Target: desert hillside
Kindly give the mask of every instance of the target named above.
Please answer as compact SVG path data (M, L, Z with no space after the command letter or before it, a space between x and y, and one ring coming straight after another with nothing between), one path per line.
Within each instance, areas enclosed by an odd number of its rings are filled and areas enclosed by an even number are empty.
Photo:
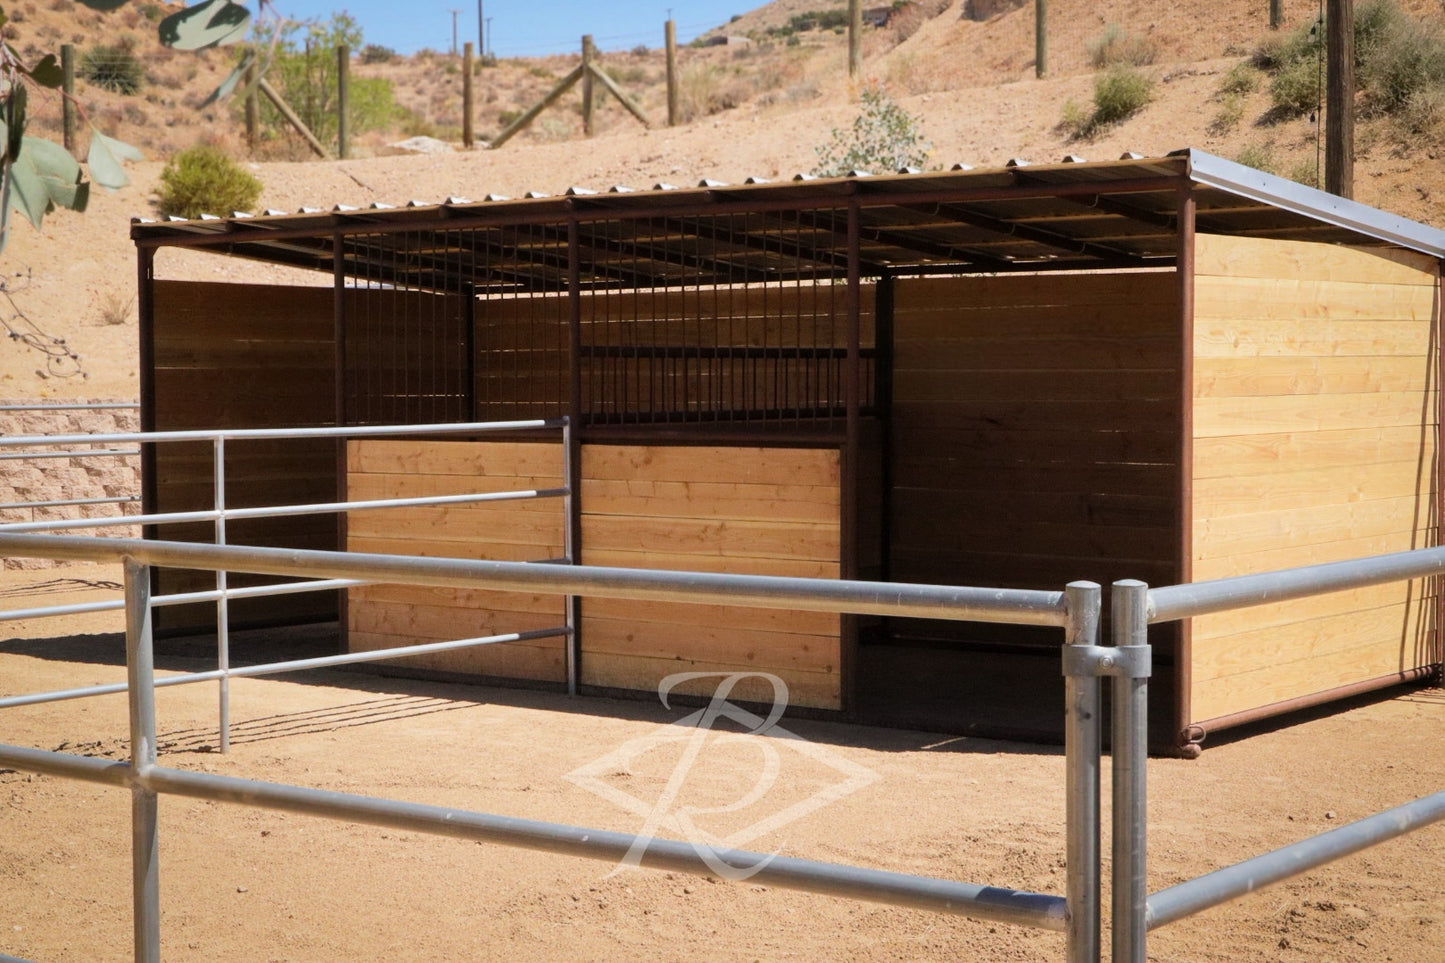
M1047 76L1035 78L1033 4L1018 0L927 0L906 6L886 25L865 30L863 78L848 79L846 35L827 25L843 2L783 0L742 13L710 34L727 44L686 46L678 56L684 123L666 127L665 57L655 48L603 52L600 63L639 103L652 122L646 128L609 98L601 97L593 138L583 138L578 92L572 91L501 149L460 149L461 75L459 59L434 51L400 58L374 43L357 52L353 76L389 80L398 109L390 126L355 134L352 160L311 159L293 139L272 135L249 151L237 105L199 106L233 64L233 49L191 55L156 47L154 22L165 5L140 3L103 15L66 0L7 4L6 39L27 58L67 41L84 51L100 41L134 50L146 66L145 83L134 95L111 94L82 81L77 93L95 126L142 148L149 159L130 165L131 185L111 195L97 191L86 213L55 212L38 231L20 222L2 256L10 343L0 353L0 399L136 397L135 256L127 230L132 217L155 217L155 191L167 156L198 141L217 143L248 166L264 185L258 208L287 209L560 191L572 185L594 188L790 176L818 165L817 149L857 117L862 84L878 84L917 121L930 146L928 166L1001 165L1013 157L1048 163L1070 154L1103 160L1131 149L1151 156L1190 146L1309 182L1317 176L1319 118L1283 115L1271 105L1267 79L1242 66L1269 41L1268 6L1259 0L1151 3L1140 0L1053 0ZM1364 103L1357 133L1356 198L1437 227L1445 223L1445 123L1405 136L1397 120L1373 115ZM558 56L477 65L477 135L484 140L548 92L579 58ZM1138 114L1082 135L1066 121L1092 102L1100 48L1111 41L1139 52L1137 69L1153 82L1150 102ZM156 266L163 277L260 281L271 275L256 265L167 251ZM1397 0L1423 26L1445 22L1442 0ZM34 97L32 129L51 136L58 130L59 104ZM1285 4L1287 28L1313 19L1315 4ZM411 154L392 145L419 136L437 152Z

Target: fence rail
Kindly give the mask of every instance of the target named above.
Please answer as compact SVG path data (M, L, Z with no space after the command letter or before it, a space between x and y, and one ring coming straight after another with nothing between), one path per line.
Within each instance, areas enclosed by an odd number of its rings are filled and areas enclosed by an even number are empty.
M698 874L715 874L720 863L737 868L759 883L1064 932L1071 963L1098 959L1097 824L1079 819L1098 812L1098 798L1075 800L1071 793L1098 795L1098 758L1080 758L1077 748L1098 746L1099 713L1077 717L1077 725L1093 726L1092 736L1068 743L1069 791L1066 897L787 857L715 849L692 843L166 768L157 765L151 611L151 565L290 576L320 576L466 588L526 587L575 594L702 603L719 599L760 607L872 614L923 614L956 620L1026 622L1068 629L1065 642L1097 650L1099 586L1080 583L1058 593L560 565L424 558L72 536L0 533L0 554L124 563L131 760L123 763L0 744L0 764L131 789L135 960L152 963L160 957L158 798L163 793L277 809L599 859L639 858L640 865ZM251 673L281 670L285 663L251 669Z

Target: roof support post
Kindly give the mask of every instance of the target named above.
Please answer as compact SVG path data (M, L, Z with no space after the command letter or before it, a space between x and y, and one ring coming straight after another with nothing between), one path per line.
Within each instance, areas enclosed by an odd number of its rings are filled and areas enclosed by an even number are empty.
M1179 316L1178 332L1179 396L1177 503L1176 509L1178 548L1176 579L1179 584L1192 581L1193 537L1194 323L1196 203L1191 182L1182 178L1179 192L1176 272ZM1191 721L1192 651L1191 620L1184 620L1173 627L1176 635L1173 675L1174 699L1171 737L1186 755L1198 756L1199 746L1190 742L1186 729Z

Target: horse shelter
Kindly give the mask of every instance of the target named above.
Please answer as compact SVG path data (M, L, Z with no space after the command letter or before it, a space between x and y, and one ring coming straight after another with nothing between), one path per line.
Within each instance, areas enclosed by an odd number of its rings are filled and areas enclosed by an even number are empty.
M1439 545L1440 323L1445 232L1189 149L1163 157L773 182L597 192L138 223L143 429L406 425L565 419L569 428L443 440L392 438L233 445L223 466L237 506L574 486L566 502L486 503L233 522L230 541L261 545L668 569L1058 590L1074 579L1173 584ZM1062 728L1056 633L1041 629L652 602L580 599L570 635L411 659L411 671L562 685L570 655L587 692L650 691L676 670L768 672L786 681L791 705L873 722L1053 740ZM1439 672L1441 616L1434 581L1420 580L1157 626L1150 711L1161 750L1189 751L1207 732ZM232 604L238 623L338 621L341 647L355 650L556 624L571 603L557 596L376 586ZM214 466L205 446L147 446L143 459L145 511L187 511L208 506ZM228 284L165 279L175 248L296 268L288 284ZM177 607L158 615L169 632L205 627L209 611ZM163 537L210 541L209 525L167 527ZM176 589L205 575L166 573Z

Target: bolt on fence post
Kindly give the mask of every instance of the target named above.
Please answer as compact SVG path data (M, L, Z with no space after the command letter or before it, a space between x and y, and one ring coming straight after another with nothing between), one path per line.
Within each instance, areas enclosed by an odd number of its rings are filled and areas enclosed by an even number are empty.
M1113 582L1111 600L1114 643L1127 670L1115 675L1112 690L1112 755L1113 769L1112 822L1112 926L1114 963L1146 963L1147 843L1147 819L1148 599L1148 584L1134 579ZM1141 665L1129 657L1134 652L1146 656Z
M1101 869L1100 862L1101 683L1097 674L1079 675L1069 667L1067 648L1065 656L1066 848L1066 898L1069 916L1066 937L1068 963L1097 963L1100 956ZM1068 584L1065 594L1068 619L1066 626L1065 646L1098 647L1101 609L1101 587L1097 583L1082 581Z
M150 602L150 568L130 558L125 558L126 644L131 756L134 958L137 963L158 963L160 958L158 794L143 785L143 776L156 764L156 740L152 630L152 612Z

